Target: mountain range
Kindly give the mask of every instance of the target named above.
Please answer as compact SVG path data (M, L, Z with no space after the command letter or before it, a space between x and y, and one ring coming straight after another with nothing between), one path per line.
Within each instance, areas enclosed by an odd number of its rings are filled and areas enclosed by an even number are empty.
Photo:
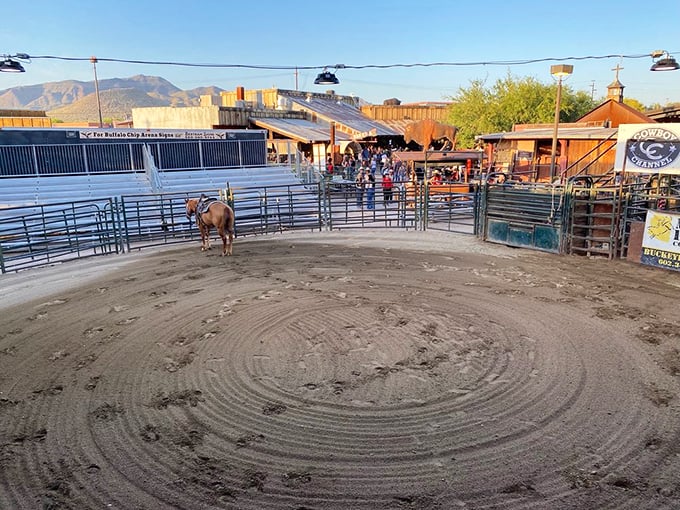
M132 108L156 106L195 106L199 105L201 95L218 95L223 89L213 86L203 87L187 90L182 90L163 78L155 76L136 75L128 78L115 78L98 80L99 93L102 115L105 119L122 120L131 118ZM0 109L44 110L53 119L68 122L97 122L99 115L95 85L94 81L87 82L70 80L25 86L21 86L0 90Z

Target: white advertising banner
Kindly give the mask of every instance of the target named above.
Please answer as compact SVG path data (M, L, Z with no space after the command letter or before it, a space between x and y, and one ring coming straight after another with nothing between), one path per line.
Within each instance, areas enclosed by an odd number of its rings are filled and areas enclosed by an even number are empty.
M674 270L680 270L680 215L657 211L648 210L647 213L643 238L641 258L642 263Z
M155 129L93 129L91 130L80 130L79 135L81 139L135 140L146 139L198 140L226 140L234 137L234 133L226 130L189 130L173 129L169 130Z
M616 151L615 170L636 173L672 174L680 175L680 123L658 123L654 124L621 124L618 128L618 135Z

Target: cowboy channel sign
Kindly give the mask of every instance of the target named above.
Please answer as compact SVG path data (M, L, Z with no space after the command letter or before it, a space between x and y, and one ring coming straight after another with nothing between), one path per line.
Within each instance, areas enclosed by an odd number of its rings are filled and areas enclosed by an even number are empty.
M673 270L680 271L680 215L663 212L649 210L647 213L642 244L641 263Z
M680 123L658 124L623 124L619 126L616 152L615 171L620 172L680 175Z

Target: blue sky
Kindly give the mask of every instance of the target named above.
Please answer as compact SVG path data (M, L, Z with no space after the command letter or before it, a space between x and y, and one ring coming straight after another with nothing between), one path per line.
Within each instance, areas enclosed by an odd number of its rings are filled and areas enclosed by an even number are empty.
M614 55L645 55L659 49L668 51L680 61L680 0L658 0L654 2L600 0L560 2L537 0L468 2L447 0L326 2L294 0L219 1L95 0L35 0L3 4L0 54L26 53L33 56L88 57L169 62L274 66L314 66L319 68L297 71L297 88L321 93L330 87L312 83L323 67L339 64L354 66L429 63L465 63ZM468 65L375 69L340 69L336 73L341 83L332 87L338 94L351 94L377 104L393 96L405 102L446 101L477 78L490 84L510 73L516 77L532 76L545 83L551 83L550 65L559 62L547 61L522 65ZM574 72L564 84L603 98L616 73L611 69L618 64L625 95L646 104L680 102L680 71L650 72L651 57L637 58L613 58L564 61L574 65ZM140 74L161 76L183 89L214 85L230 91L237 87L296 89L294 69L257 69L201 68L166 65L127 64L100 61L96 68L100 79ZM93 67L87 60L74 62L37 58L26 64L25 74L0 73L0 90L15 86L65 80L92 81Z

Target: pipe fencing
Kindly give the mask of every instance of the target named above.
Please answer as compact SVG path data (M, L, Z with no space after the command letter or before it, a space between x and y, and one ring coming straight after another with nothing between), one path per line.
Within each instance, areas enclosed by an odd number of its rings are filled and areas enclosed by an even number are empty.
M378 182L370 200L368 190L358 190L353 182L323 179L317 183L245 188L202 191L208 196L222 198L232 206L236 214L236 237L277 233L292 230L320 231L326 229L381 228L412 230L434 229L487 237L486 217L515 221L517 215L525 222L533 219L530 196L541 191L505 184L485 184L471 187L469 193L430 193L426 184L410 188L404 183L396 183L388 195ZM0 209L0 272L5 273L62 262L71 259L127 252L154 246L199 241L200 237L195 224L186 218L185 199L198 197L201 191L133 195ZM610 209L621 212L615 228L608 228L612 245L620 248L610 252L610 257L626 256L632 222L643 222L647 210L680 211L680 191L668 187L661 189L625 187L607 199L616 202ZM575 253L571 246L584 226L579 222L569 231L575 211L583 208L568 206L585 198L570 196L584 191L579 188L565 187L551 199L551 203L560 204L560 226L567 234L560 253ZM504 208L490 207L489 199L495 193L505 197ZM592 227L599 243L603 226L595 220ZM592 200L597 200L602 193L593 189ZM536 224L543 223L547 213L543 211ZM591 216L597 219L602 215L596 211ZM519 208L518 202L529 204Z

